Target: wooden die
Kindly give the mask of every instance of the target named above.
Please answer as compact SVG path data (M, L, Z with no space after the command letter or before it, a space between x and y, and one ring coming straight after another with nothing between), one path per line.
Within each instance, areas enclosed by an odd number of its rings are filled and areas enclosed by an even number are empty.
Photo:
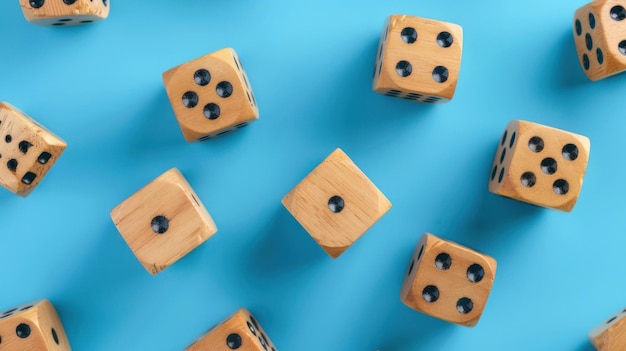
M421 312L446 321L470 327L475 326L480 319L492 287L496 272L496 261L492 258L455 243L443 240L431 234L425 233L420 240L410 263L401 291L401 300L408 306Z
M277 351L274 345L260 325L250 312L245 309L241 309L233 315L212 329L185 349L185 351L228 351L232 350L249 351Z
M331 257L335 258L339 256L359 238L391 208L391 203L341 149L337 149L319 165L289 193L283 198L282 203L287 209L305 229Z
M120 204L111 211L111 217L122 236L145 269L152 274L157 274L187 254L215 234L217 229L212 219L185 178L177 169L173 168L161 175L129 198Z
M90 23L104 19L108 17L110 9L109 0L20 0L20 4L26 19L33 24L44 26L66 26Z
M173 109L185 139L189 142L205 140L220 136L245 126L259 118L259 111L246 74L236 53L232 48L226 48L186 63L171 69L163 74L163 81Z
M590 142L587 137L535 123L517 120L509 123L499 143L490 175L489 190L496 194L541 206L557 209L568 212L572 210L577 200L581 190L589 156Z
M441 103L450 101L454 95L459 74L462 55L463 35L462 27L455 24L423 18L403 15L392 15L386 21L379 45L374 73L373 88L376 92L387 95L425 103Z
M0 314L0 350L9 351L22 351L26 350L49 351L70 351L71 349L64 328L56 311L52 305L48 300L43 300L38 302L24 305L10 309Z
M592 330L589 334L590 341L597 351L621 351L626 350L626 317L626 309L623 310L611 317L606 321Z
M12 192L24 197L31 193L65 150L66 145L64 141L16 108L10 104L2 102L0 106L0 184Z

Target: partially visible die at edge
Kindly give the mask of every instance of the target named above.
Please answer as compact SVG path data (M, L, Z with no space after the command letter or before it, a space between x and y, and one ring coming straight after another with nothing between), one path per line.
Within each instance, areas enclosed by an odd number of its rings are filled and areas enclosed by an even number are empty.
M0 185L20 196L25 197L31 193L62 154L66 147L66 142L15 107L5 102L0 102Z
M578 9L575 13L573 21L573 33L579 61L584 72L591 80L596 81L617 74L626 70L626 8L626 0L596 0Z
M236 52L230 48L226 48L188 62L167 71L163 74L163 81L173 110L185 139L189 142L202 141L215 138L247 126L259 118L258 106L246 73Z
M57 27L79 25L99 21L107 18L109 14L110 10L109 0L20 0L20 4L25 18L31 23L42 26L52 26Z
M626 317L626 307L606 320L595 328L589 333L589 339L597 351L621 351L626 350Z
M462 27L456 24L418 17L402 15L392 15L387 19L382 32L377 52L373 82L373 90L379 93L408 100L431 104L448 102L453 98L456 89L462 57L463 35Z
M568 212L572 210L576 203L581 190L588 163L590 148L590 142L587 137L562 130L531 122L519 120L514 120L509 123L502 136L498 141L497 151L489 174L489 190L493 193L536 205L560 210Z

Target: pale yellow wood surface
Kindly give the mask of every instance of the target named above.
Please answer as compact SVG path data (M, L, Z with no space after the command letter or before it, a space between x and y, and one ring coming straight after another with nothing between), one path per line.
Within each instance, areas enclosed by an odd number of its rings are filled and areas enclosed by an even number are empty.
M0 184L12 192L24 197L31 193L65 150L66 144L63 140L13 106L7 103L0 102Z
M241 309L226 320L214 327L201 337L185 349L185 351L229 351L234 349L228 346L228 341L234 342L233 347L240 345L235 350L242 351L278 351L258 321L245 309ZM237 335L228 339L231 334ZM235 341L240 340L240 343Z
M204 140L217 137L242 127L257 120L259 116L258 107L247 76L235 51L229 47L191 61L171 69L163 73L163 79L169 99L185 139L189 142ZM200 86L194 80L194 74L203 68L210 72L211 78L208 85ZM204 116L204 107L210 103L218 104L221 112L219 117L211 120ZM220 97L216 91L217 84L223 81L227 81L233 86L233 93L228 97ZM182 96L189 91L194 92L198 95L199 101L196 106L191 108L184 105Z
M495 259L455 243L441 239L426 232L419 241L409 266L401 291L401 300L408 306L416 310L440 319L450 322L470 327L475 326L480 319L492 287L496 272L497 265ZM468 267L477 263L484 269L484 277L479 282L473 282L468 279ZM439 298L433 302L426 301L423 296L423 292L426 287L431 285L437 287L439 291ZM436 257L443 253L449 254L452 263L446 271L436 267ZM457 310L457 301L465 297L471 299L474 308L468 313L464 314Z
M489 189L493 193L540 206L557 209L568 212L572 210L577 200L581 190L589 156L590 142L587 137L535 123L517 120L509 123L506 129L506 138L502 138L499 143L490 174ZM541 167L542 161L550 157L556 161L557 169L554 174L546 174ZM575 145L578 150L578 157L574 160L568 160L563 155L563 147L569 144ZM528 145L533 137L540 137L544 143L544 149L539 152L533 152ZM563 195L554 191L554 185L557 180L565 180L569 186L569 191ZM536 178L536 183L531 187L524 186L521 179L526 172L531 172ZM512 147L511 140L515 134ZM504 175L500 181L500 174ZM506 157L501 158L504 152Z
M420 102L439 103L447 102L453 98L457 84L462 56L463 34L462 27L455 24L418 17L402 15L392 15L386 21L379 45L373 83L373 88L376 92L387 94L391 91L401 92L395 96ZM445 82L439 83L433 79L433 70L438 66L445 66L450 74ZM401 61L408 61L412 67L412 73L406 77L400 76L396 71L396 64ZM406 28L413 28L417 33L417 40L411 44L402 40L402 31ZM437 42L437 36L443 32L447 32L452 35L453 41L449 47L442 47Z
M589 337L592 344L598 351L621 351L626 350L626 317L626 309L623 310L611 317L595 328L590 332Z
M331 257L335 258L339 256L359 238L391 208L391 203L384 195L351 160L341 149L337 149L319 165L282 199L282 203L287 209L305 229ZM344 199L345 207L341 212L335 213L329 209L329 199L334 196L339 196Z
M70 351L71 348L63 326L57 313L51 303L47 299L34 303L22 305L0 313L0 350L7 351ZM30 335L24 338L17 335L17 328L22 324L28 325L27 329L20 328L21 331L30 329ZM55 341L52 329L58 338Z
M616 6L626 7L626 3L622 0L596 0L578 9L575 14L573 24L573 30L577 51L579 61L584 72L592 80L598 80L622 72L626 69L626 56L620 52L619 47L620 43L626 39L626 19L618 20L612 18L610 10ZM592 40L592 47L590 51L587 46L587 34L589 34ZM577 32L576 25L576 20L580 21L582 30L580 36ZM583 61L583 55L587 55L589 62L589 67L587 70ZM591 28L590 15L595 19L595 28ZM601 51L602 64L598 59L598 47Z
M36 8L32 7L29 0L20 0L20 4L22 8L25 18L31 23L43 26L68 26L94 22L107 18L110 11L110 0L78 0L74 3L69 5L64 3L63 0L45 0L42 7Z
M123 202L111 211L111 217L122 236L145 269L152 274L157 274L181 258L201 244L217 232L217 228L211 217L187 181L177 169L173 168L163 174ZM169 220L169 228L163 233L158 233L153 229L152 220L159 216L163 216Z

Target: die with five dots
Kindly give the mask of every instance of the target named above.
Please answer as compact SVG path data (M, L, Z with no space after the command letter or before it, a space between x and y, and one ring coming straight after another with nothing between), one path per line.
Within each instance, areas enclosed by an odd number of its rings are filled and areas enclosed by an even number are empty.
M493 258L452 242L441 239L431 234L427 233L421 237L410 263L401 291L401 300L408 306L421 312L449 322L470 327L475 326L480 319L492 287L496 272L496 262Z
M20 4L26 19L33 24L44 26L63 26L76 25L94 22L108 18L110 9L109 0L20 0Z
M66 145L64 141L19 110L8 103L0 102L0 184L12 192L24 197L30 194L65 150Z
M626 8L626 2L622 0L596 0L578 9L574 17L574 35L579 61L586 75L592 80L599 80L626 70Z
M257 120L259 116L258 108L249 81L237 54L232 48L226 48L186 63L166 71L163 75L164 84L171 104L185 139L189 142L206 140L220 136L243 127Z
M557 209L568 212L572 210L578 198L586 171L589 156L590 142L587 137L535 123L518 120L514 120L509 123L499 143L490 175L489 190L493 193L540 206Z
M38 302L24 305L10 309L0 314L0 350L13 351L35 350L40 351L70 351L71 349L69 342L60 319L56 311L52 305L48 300L43 300Z
M626 350L626 317L626 309L624 309L592 330L589 334L590 341L597 351L617 351Z
M111 217L117 228L137 258L148 272L152 274L157 274L187 254L215 234L217 229L211 217L187 181L177 169L173 168L160 176L120 204L111 211Z
M392 15L386 21L378 48L374 74L373 89L379 93L425 103L441 103L450 101L453 97L455 92L459 74L462 55L463 31L461 27L455 24L423 18L403 15Z
M249 351L277 351L274 345L260 325L250 312L242 308L226 320L213 328L185 349L185 351L228 351L232 350Z
M319 165L289 193L283 198L282 203L293 216L331 257L336 258L340 255L358 239L391 208L391 203L384 195L353 162L341 149L337 149Z

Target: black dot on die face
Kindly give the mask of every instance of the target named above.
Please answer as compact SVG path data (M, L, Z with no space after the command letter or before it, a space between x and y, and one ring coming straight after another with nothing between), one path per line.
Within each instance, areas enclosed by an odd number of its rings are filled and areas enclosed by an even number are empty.
M509 145L510 148L512 148L515 143L516 139L516 132L513 132L511 138Z
M183 94L182 99L183 105L188 108L193 108L198 105L199 100L199 96L195 92L191 91L188 91Z
M248 321L246 322L249 329L253 334L254 335L256 336L256 330L254 326L249 322Z
M466 297L463 297L457 301L457 311L462 314L467 314L471 312L474 306L472 300Z
M344 209L345 205L345 203L342 197L336 195L331 197L330 197L328 201L328 207L332 213L339 213Z
M605 323L608 324L609 324L617 319L617 316L615 316L611 318Z
M533 152L539 153L540 152L544 149L544 142L542 138L535 136L531 138L530 137L528 145L529 149Z
M22 323L23 324L19 324L16 328L16 335L21 338L25 338L29 337L31 333L31 329L29 326L29 325Z
M448 32L444 31L444 32L439 33L437 37L437 42L440 47L446 48L450 47L453 43L453 36Z
M594 13L590 13L589 16L589 24L591 28L591 29L595 29L596 24L596 20L594 15L592 14Z
M211 80L211 75L209 71L205 69L198 69L194 74L194 80L197 85L201 86L205 86L209 84Z
M169 228L169 220L164 216L161 215L154 217L151 222L151 227L153 231L154 232L158 234L162 234L166 233Z
M58 345L59 345L59 341L57 333L55 329L53 328L52 327L51 332L54 342Z
M36 8L40 8L44 5L45 1L46 0L30 0L29 3L31 7Z
M495 165L492 171L491 176L491 181L493 181L495 179L497 172L498 167L499 166Z
M619 50L621 54L626 55L626 40L622 40L618 45L618 50Z
M36 176L36 174L32 172L27 172L22 178L21 182L29 186L35 180Z
M258 331L259 327L259 326L255 318L251 315L250 316L250 320L256 328Z
M567 181L563 179L557 179L553 184L553 190L556 194L560 195L564 195L568 193L569 189L569 185Z
M541 161L541 170L546 174L551 175L555 173L556 173L558 166L557 168L557 163L555 159L551 158L546 158Z
M18 161L14 159L12 159L7 162L7 167L10 171L15 172L18 166Z
M582 33L582 26L580 20L576 19L575 24L575 30L577 35L580 36Z
M415 264L415 260L412 260L410 264L409 268L407 272L407 276L411 276L410 275L412 272Z
M499 175L498 179L498 183L502 183L504 176L505 172L505 168L502 168Z
M603 51L599 48L596 49L596 54L597 60L599 64L603 64L604 60L604 58Z
M473 264L467 268L467 277L470 282L478 283L479 282L484 278L485 272L482 266L478 264Z
M410 44L414 43L417 39L418 35L417 36L417 32L414 28L410 27L405 27L401 32L401 37L402 39L405 43Z
M585 40L586 46L588 50L592 50L593 46L593 40L590 34L588 32L585 36Z
M10 143L12 140L12 136L10 135L6 135L5 137L5 141L6 143Z
M399 61L396 66L396 73L401 77L407 77L411 75L412 71L412 65L407 61Z
M587 54L583 54L582 59L583 63L583 67L585 70L589 70L590 66L590 62L589 58Z
M50 153L46 152L42 152L38 157L37 160L40 164L44 164L48 163L48 162L52 156Z
M507 139L508 134L508 130L505 130L505 132L503 134L501 142L501 146L503 146L505 143Z
M242 339L240 335L235 333L228 335L226 339L226 345L231 349L239 349L242 345Z
M67 4L65 5L70 5L74 4L77 0L63 0L63 3Z
M206 104L203 111L204 115L207 119L214 120L220 117L221 112L220 108L217 104L213 103Z
M221 81L223 82L218 83L216 87L216 91L217 95L223 98L226 98L231 96L233 92L233 88L232 84L226 81Z
M433 71L432 75L435 82L439 83L443 83L447 81L449 76L449 73L447 68L443 66L437 66Z
M105 7L108 6L108 0L102 0L103 4Z
M54 26L63 26L67 23L62 22L58 22L58 23L51 24Z
M577 159L578 157L579 152L577 146L573 144L567 144L562 148L562 153L563 157L567 160L573 161Z
M439 296L440 295L439 290L436 286L432 285L428 285L430 286L427 286L423 289L422 296L424 300L430 303L436 302L438 300Z
M617 21L621 21L625 19L626 19L626 9L623 7L618 5L611 8L610 12L610 16L613 20Z
M446 253L440 253L435 259L435 264L438 269L442 270L446 270L450 268L452 263L452 260L450 255Z
M533 187L536 183L536 177L534 173L530 172L524 172L520 178L520 180L521 184L525 187Z
M500 164L502 164L506 156L506 148L503 148L502 151L500 159Z
M28 151L31 146L32 148L32 144L30 142L26 141L21 141L18 145L18 149L24 154L26 154Z

